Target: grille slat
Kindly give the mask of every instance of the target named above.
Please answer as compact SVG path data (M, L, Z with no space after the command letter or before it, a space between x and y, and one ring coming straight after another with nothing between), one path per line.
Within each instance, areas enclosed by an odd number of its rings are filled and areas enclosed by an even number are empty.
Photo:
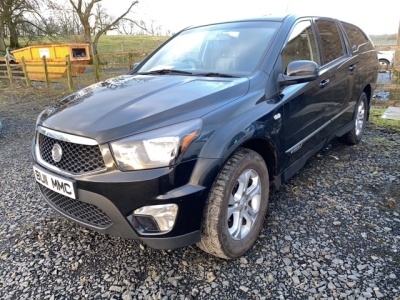
M49 164L73 174L81 174L89 172L94 172L102 170L106 168L100 149L98 145L85 145L72 143L58 140L44 135L40 133L39 138L39 148L42 159ZM61 160L59 162L55 162L52 157L52 149L55 143L58 143L61 147L63 152Z
M59 210L68 216L74 219L84 223L88 225L102 228L106 228L112 224L112 222L108 216L100 209L96 206L88 203L83 202L77 199L72 199L51 190L39 184L39 186L45 198L53 204Z

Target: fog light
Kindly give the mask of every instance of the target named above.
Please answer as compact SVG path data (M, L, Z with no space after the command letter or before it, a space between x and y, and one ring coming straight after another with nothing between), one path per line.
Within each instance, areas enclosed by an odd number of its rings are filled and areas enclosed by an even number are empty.
M145 206L135 210L133 215L144 229L153 233L165 233L169 231L173 228L176 218L178 210L178 205L174 204L166 204L162 205ZM154 228L154 223L154 219L158 228ZM153 222L148 222L152 220Z
M156 221L155 221L153 217L149 216L136 216L135 218L142 228L147 232L158 232L160 231ZM136 229L140 230L140 228L136 226Z

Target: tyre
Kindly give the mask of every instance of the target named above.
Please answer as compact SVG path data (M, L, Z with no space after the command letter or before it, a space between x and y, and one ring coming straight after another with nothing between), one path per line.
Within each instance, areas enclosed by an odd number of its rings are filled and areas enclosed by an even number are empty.
M353 123L353 128L348 132L342 136L338 138L340 142L350 145L354 145L360 142L364 133L366 123L368 107L368 100L366 95L363 91L356 105L355 112Z
M390 62L388 60L384 59L379 59L379 64L382 65L386 65L386 66L390 65Z
M269 192L269 179L267 167L262 157L257 153L249 149L241 148L224 164L211 189L204 211L201 232L201 241L196 245L204 251L221 258L230 259L240 257L251 248L258 236L264 220L268 204Z

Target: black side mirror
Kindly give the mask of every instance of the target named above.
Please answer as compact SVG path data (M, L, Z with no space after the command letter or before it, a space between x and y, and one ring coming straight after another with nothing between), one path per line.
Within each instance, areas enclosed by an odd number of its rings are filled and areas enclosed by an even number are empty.
M278 75L278 82L280 86L285 86L300 83L309 82L314 80L318 78L319 74L319 66L315 62L306 60L299 60L297 61L293 61L289 63L286 69L286 74L282 74L282 73Z

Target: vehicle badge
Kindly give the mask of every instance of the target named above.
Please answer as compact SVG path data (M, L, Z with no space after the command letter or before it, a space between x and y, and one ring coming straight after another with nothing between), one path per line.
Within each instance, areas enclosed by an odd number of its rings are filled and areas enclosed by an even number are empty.
M59 162L61 159L62 158L62 154L63 154L61 146L57 143L55 143L51 151L52 157L52 158L55 162Z

